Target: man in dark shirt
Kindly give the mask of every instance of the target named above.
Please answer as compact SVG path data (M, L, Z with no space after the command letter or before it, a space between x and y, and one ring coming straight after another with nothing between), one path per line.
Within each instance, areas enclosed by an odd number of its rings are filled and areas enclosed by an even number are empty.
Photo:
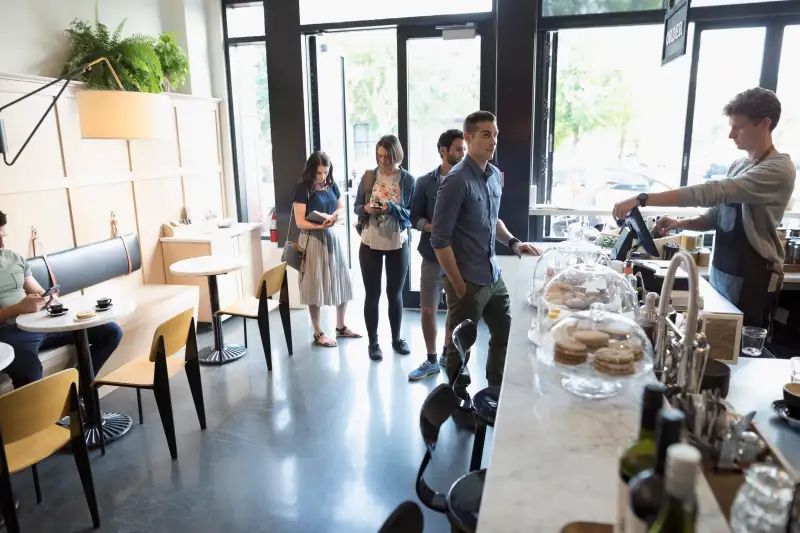
M422 312L422 328L427 350L427 359L409 374L409 380L416 381L438 373L444 364L446 348L450 340L450 331L445 318L445 336L442 354L438 363L436 359L437 311L443 288L443 273L431 244L431 226L439 187L442 181L456 164L464 159L466 148L463 132L457 129L450 129L440 135L437 146L442 163L430 173L418 179L411 203L411 215L412 225L422 233L418 249L422 257L420 287L420 305Z
M507 246L519 256L523 254L538 255L540 251L530 243L524 243L514 237L498 217L502 191L502 181L499 169L488 162L494 158L498 136L496 117L491 112L479 111L468 116L464 122L464 134L468 149L468 156L453 168L441 185L433 217L431 244L446 275L445 284L450 330L468 318L477 323L483 318L491 334L486 368L487 380L490 386L499 386L502 382L510 325L510 299L495 258L495 239ZM446 370L449 378L455 377L459 356L455 347L451 342L447 349ZM461 374L455 384L457 393L463 397L470 382L468 374Z

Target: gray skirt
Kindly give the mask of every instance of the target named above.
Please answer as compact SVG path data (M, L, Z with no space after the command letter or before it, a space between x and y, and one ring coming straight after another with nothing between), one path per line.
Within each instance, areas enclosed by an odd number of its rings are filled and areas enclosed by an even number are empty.
M304 305L317 306L336 306L352 300L352 291L350 275L344 249L341 245L335 227L319 230L302 231L298 240L300 245L305 245L305 258L302 272L299 277L299 286L301 301Z

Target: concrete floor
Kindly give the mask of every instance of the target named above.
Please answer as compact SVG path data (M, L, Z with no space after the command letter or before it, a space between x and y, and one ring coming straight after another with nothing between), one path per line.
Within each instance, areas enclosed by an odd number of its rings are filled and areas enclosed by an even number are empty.
M90 453L102 524L101 532L186 532L375 533L393 508L407 498L415 502L414 481L424 450L419 431L419 409L426 395L444 376L409 384L406 374L420 363L424 349L418 312L405 311L403 329L414 351L410 357L392 353L386 313L382 312L381 335L385 358L377 364L367 358L367 340L343 340L337 350L310 346L311 328L306 310L292 311L294 356L289 358L276 312L272 320L273 372L268 374L254 321L248 329L250 352L242 359L222 367L202 367L208 428L201 433L184 375L177 375L171 382L176 424L179 459L172 462L151 392L143 391L145 424L135 423L129 434L108 446L106 456ZM30 472L17 473L11 481L20 500L19 515L23 531L58 532L93 531L73 459L67 454L58 454L39 464L44 503L36 505ZM472 444L471 435L447 422L428 475L431 485L444 490L467 469ZM134 390L117 390L101 400L103 410L128 413L136 419L136 399ZM485 386L484 372L487 332L482 325L476 354L470 364L474 390ZM426 533L450 531L444 517L425 509ZM223 327L228 343L242 343L242 320L232 318ZM362 311L353 304L347 324L364 333ZM332 334L334 316L332 308L324 316ZM203 332L199 346L211 344L211 335ZM490 430L484 464L492 447Z

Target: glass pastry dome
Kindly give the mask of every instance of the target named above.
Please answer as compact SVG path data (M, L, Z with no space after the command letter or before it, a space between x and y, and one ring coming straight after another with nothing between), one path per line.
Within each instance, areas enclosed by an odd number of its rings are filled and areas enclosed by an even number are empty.
M609 261L608 257L598 245L600 234L596 229L588 227L582 227L574 223L569 229L569 240L558 243L545 250L539 258L531 276L527 294L527 303L537 308L543 288L555 275L567 268L581 264L592 264L596 263L608 265Z
M605 309L606 305L598 301L591 304L589 310L579 311L557 321L537 348L538 360L561 374L561 384L569 392L588 399L599 399L611 397L620 392L626 383L640 378L653 370L653 347L644 330L629 317Z
M603 312L620 314L635 321L638 311L638 299L634 288L622 275L605 265L589 262L584 262L562 270L554 275L542 289L538 304L537 317L529 332L529 339L536 344L543 344L546 336L553 326L561 320L581 311L588 311L593 304L601 304Z

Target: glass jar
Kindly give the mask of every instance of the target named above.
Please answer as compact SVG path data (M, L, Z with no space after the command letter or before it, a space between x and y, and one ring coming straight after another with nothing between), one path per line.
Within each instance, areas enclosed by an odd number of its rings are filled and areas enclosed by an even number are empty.
M756 464L747 470L745 483L740 487L731 509L730 520L731 530L735 533L785 533L794 490L794 483L790 476L782 469L776 465Z

